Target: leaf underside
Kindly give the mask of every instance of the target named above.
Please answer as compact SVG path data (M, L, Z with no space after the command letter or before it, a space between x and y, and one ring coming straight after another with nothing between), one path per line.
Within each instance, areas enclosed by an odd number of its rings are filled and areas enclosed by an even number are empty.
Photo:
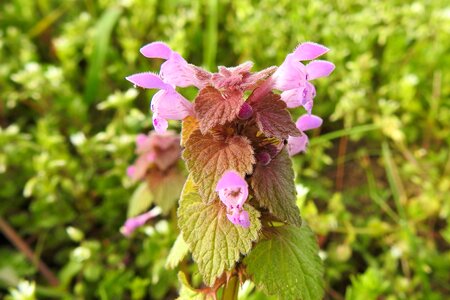
M188 244L184 241L182 234L179 234L172 247L166 260L166 268L173 269L178 266L178 265L184 258L189 252L189 248Z
M198 291L191 286L186 276L181 270L178 274L178 279L180 283L181 287L180 288L179 296L176 300L206 300L206 295Z
M130 218L138 215L147 211L150 207L153 201L153 196L150 191L147 184L144 182L142 182L133 193L129 202L127 217Z
M285 226L273 228L273 232L270 239L264 240L258 243L244 261L247 267L247 272L252 278L256 285L268 295L276 295L283 300L293 300L297 299L308 300L315 300L322 299L324 290L323 283L323 265L318 253L318 247L314 235L310 229L304 224L301 228L293 226L287 225Z
M198 265L199 269L204 281L207 285L212 286L217 278L226 270L232 269L237 261L240 259L240 255L245 255L251 250L252 244L258 237L258 233L261 227L259 212L250 205L245 205L244 209L248 211L251 224L249 228L244 228L233 224L227 219L225 206L217 199L213 203L205 204L202 200L192 179L188 178L184 188L178 211L178 222L184 239L188 244L194 259Z
M147 178L147 182L149 189L153 196L154 201L162 210L163 214L168 214L172 208L173 208L180 196L184 183L186 179L177 166L175 166L166 171L161 171L156 169L148 171Z
M266 166L259 164L256 165L254 172L250 178L250 184L254 192L255 198L261 206L266 208L277 218L281 221L300 226L301 220L299 209L296 204L296 190L294 182L295 175L292 166L292 162L286 150L284 149Z
M235 136L219 139L210 134L203 135L199 130L195 130L186 143L186 147L182 154L186 162L188 170L192 174L194 182L198 185L199 192L204 202L208 203L214 200L216 196L215 188L219 180L225 171L230 170L234 170L243 176L251 173L255 159L253 154L253 150L248 139L242 136Z

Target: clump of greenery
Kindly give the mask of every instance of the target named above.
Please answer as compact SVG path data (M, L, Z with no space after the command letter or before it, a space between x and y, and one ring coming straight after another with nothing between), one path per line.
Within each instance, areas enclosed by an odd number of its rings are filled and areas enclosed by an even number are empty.
M136 51L145 41L164 40L191 62L211 69L217 65L232 66L250 59L256 62L256 69L281 63L286 53L301 41L310 40L331 46L327 59L336 64L334 76L317 83L317 114L325 120L320 135L311 139L308 154L294 159L299 205L304 219L318 236L325 267L326 297L330 299L447 299L449 294L450 246L449 203L450 191L450 154L449 53L450 19L446 2L362 1L257 1L121 1L37 1L13 0L0 3L0 215L2 222L0 238L0 296L34 292L36 298L88 298L174 299L178 293L177 271L165 269L166 257L179 231L171 218L162 217L153 221L128 240L118 232L125 220L128 203L135 188L125 174L126 167L132 162L135 135L152 129L148 109L151 92L138 94L124 80L124 76L150 68L156 70L159 65L139 59ZM58 281L57 285L11 243L5 224L32 250L34 259L45 263ZM200 283L198 273L188 260L180 264L193 283ZM246 283L240 294L242 299L266 299ZM196 92L188 89L182 92L191 98Z

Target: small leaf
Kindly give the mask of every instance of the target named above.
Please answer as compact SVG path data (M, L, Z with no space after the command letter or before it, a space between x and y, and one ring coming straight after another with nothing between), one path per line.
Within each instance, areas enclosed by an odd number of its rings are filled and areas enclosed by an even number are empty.
M166 260L166 268L173 269L178 266L178 265L184 258L189 252L189 248L188 244L184 241L182 234L179 234L172 247Z
M266 166L261 164L257 164L253 173L250 179L250 184L254 192L255 199L264 207L268 209L276 217L281 221L300 226L301 222L299 209L296 204L296 190L294 181L295 175L292 166L292 162L286 150L284 149Z
M178 274L178 279L180 283L181 287L180 290L180 294L177 300L206 300L206 295L198 291L190 285L190 284L184 273L180 271Z
M193 258L196 262L206 284L212 286L216 278L221 275L224 271L232 269L239 259L241 254L244 255L250 251L252 246L252 242L258 238L258 233L261 227L259 216L259 212L250 205L245 205L244 209L248 211L251 224L249 228L245 228L232 224L228 219L226 215L226 208L221 202L217 200L210 204L204 204L192 179L188 178L184 188L178 211L179 223L184 239L189 245Z
M146 177L148 186L153 196L153 200L162 210L163 214L168 214L177 201L180 197L183 186L186 179L185 177L177 167L175 166L166 171L161 171L157 169L149 170Z
M249 255L245 258L244 262L247 267L247 272L252 278L256 285L268 295L278 295L279 298L285 300L293 299L312 300L322 299L324 290L323 283L323 265L318 253L318 247L314 235L310 229L305 225L300 228L288 225L274 228L270 239L259 242Z
M300 132L297 128L292 120L291 116L287 109L286 103L280 99L280 96L271 92L261 97L254 97L250 96L248 102L252 106L256 122L260 130L268 137L275 137L283 139L286 139L290 136L300 136Z
M224 172L228 170L234 170L244 177L246 173L251 174L255 160L252 148L247 138L240 136L234 136L220 139L216 138L210 134L202 135L198 129L190 137L186 144L186 147L183 153L183 157L186 161L188 169L192 174L194 181L198 186L200 194L204 202L208 203L212 201L216 196L215 188L218 181Z
M201 90L199 94L195 99L194 108L199 120L201 133L205 134L210 129L218 125L222 125L235 119L244 101L242 92L234 91L229 94L224 96L221 92L213 87L209 86Z
M128 218L136 216L148 210L153 201L153 197L148 188L147 184L143 181L138 187L133 194L129 203L128 208L128 212L127 214Z
M197 119L195 117L189 116L182 120L181 140L181 146L183 146L184 147L187 141L192 133L199 128L199 124Z

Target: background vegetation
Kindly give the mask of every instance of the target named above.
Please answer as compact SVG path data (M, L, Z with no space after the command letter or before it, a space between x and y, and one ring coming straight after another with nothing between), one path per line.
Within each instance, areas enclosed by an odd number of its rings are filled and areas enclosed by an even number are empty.
M128 202L135 187L125 175L125 169L133 160L134 137L151 129L149 102L152 92L133 89L123 77L146 69L157 70L159 65L139 55L138 49L147 42L163 39L189 61L213 70L218 65L236 65L246 60L254 60L256 69L279 64L299 42L311 40L332 48L326 59L336 63L336 70L329 78L318 81L315 113L324 119L324 127L312 139L308 154L295 157L299 196L298 201L303 217L317 234L326 268L326 299L448 299L450 295L450 74L450 8L445 0L415 1L343 1L235 0L168 1L144 0L100 1L13 0L0 2L0 297L20 299L35 282L37 299L175 299L178 286L176 271L164 268L167 255L178 231L173 218L159 218L128 239L118 232L125 219ZM241 294L242 299L268 299L247 284ZM184 264L183 269L196 276L194 267Z

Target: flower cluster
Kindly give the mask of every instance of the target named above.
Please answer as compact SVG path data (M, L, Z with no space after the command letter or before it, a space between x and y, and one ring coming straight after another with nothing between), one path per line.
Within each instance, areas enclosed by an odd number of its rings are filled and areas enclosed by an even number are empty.
M181 190L180 181L184 181L184 177L182 173L178 168L178 162L181 155L180 136L170 130L163 133L150 132L148 135L140 134L136 137L136 149L135 151L138 156L135 162L127 168L127 175L134 181L144 181L138 189L143 188L148 192L146 196L151 193L153 200L158 206L144 213L128 218L121 229L121 231L125 236L129 236L139 227L143 225L148 221L169 210L177 199ZM171 192L167 192L164 186L168 186Z
M139 134L136 139L136 153L138 157L133 165L130 165L127 169L127 175L135 181L144 179L150 170L155 169L163 172L174 166L180 157L181 153L181 149L179 145L180 139L178 135L170 131L163 133L150 132L148 135L143 134Z
M291 168L284 156L306 151L308 140L305 131L320 127L323 121L312 113L316 91L312 81L318 78L328 76L335 68L331 62L315 59L329 51L327 47L309 42L300 44L293 52L288 55L280 67L270 67L258 72L251 72L254 63L247 62L233 68L219 67L217 73L211 73L184 60L181 55L162 42L155 42L142 47L141 52L145 57L164 59L159 74L148 72L131 75L126 79L137 86L149 89L158 89L151 102L154 128L159 132L164 132L168 126L168 120L183 120L184 151L183 156L200 195L205 203L210 203L219 198L226 209L228 218L232 223L249 228L250 220L245 205L255 206L281 221L287 222L294 217L278 212L276 206L261 196L264 185L274 185L272 190L284 184L289 185L290 173L286 176L284 168ZM196 86L200 91L192 103L179 93L176 87ZM296 123L292 122L288 108L304 107L305 112ZM305 65L301 61L312 61Z

